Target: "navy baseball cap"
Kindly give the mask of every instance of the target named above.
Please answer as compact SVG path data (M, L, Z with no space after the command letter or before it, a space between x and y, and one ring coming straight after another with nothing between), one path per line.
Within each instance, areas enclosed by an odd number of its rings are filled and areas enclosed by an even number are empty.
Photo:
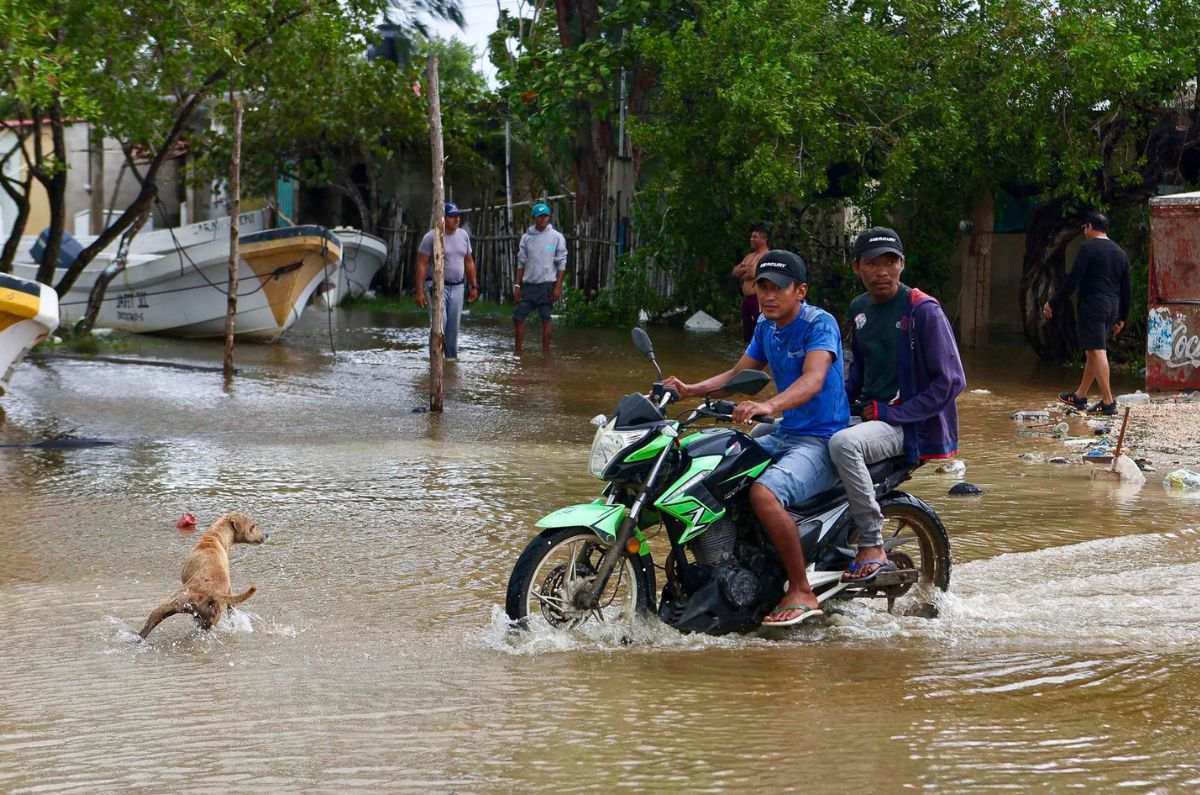
M870 259L889 253L904 257L903 245L899 236L893 229L882 227L873 227L858 235L853 246L853 256L855 260Z
M444 215L447 217L454 217L461 216L463 213L454 202L446 202L444 206Z
M785 287L793 283L807 283L807 267L803 258L792 252L784 250L772 250L764 254L757 266L754 280L765 279L780 287Z

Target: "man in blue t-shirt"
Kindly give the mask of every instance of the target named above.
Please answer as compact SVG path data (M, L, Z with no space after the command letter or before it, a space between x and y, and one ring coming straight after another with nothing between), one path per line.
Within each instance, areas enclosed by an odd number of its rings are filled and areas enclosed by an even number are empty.
M777 395L765 401L746 400L738 404L732 418L743 423L756 416L783 412L783 419L773 433L757 440L775 460L750 489L750 504L776 547L787 571L789 587L776 609L761 622L766 626L789 626L823 614L808 582L802 545L787 506L799 504L836 485L836 475L828 451L828 439L848 424L849 408L842 376L842 345L839 327L830 314L806 303L808 270L803 259L790 251L772 250L762 256L755 271L755 286L761 311L751 343L734 367L696 384L687 384L672 375L663 383L684 397L702 396L721 389L737 372L747 368L764 369L769 365L777 385Z

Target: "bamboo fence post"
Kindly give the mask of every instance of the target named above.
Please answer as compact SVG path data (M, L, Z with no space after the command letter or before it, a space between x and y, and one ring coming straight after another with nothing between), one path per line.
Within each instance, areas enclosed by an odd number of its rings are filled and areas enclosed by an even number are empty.
M230 251L228 263L228 277L227 310L225 322L224 376L227 382L234 376L234 339L237 307L239 259L240 255L239 249L240 177L240 160L242 136L243 107L240 97L231 95L233 107L233 144L230 171L230 198L229 203L230 225Z

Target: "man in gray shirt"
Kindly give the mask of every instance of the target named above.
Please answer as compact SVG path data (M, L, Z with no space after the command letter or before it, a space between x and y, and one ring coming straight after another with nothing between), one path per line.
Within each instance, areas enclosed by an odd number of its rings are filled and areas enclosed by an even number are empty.
M542 321L542 352L549 352L552 326L551 321L552 304L561 297L567 257L566 238L550 224L551 209L545 202L536 202L531 209L534 223L521 238L518 250L516 279L514 285L514 298L516 305L513 315L516 354L520 354L523 346L526 317L536 309Z
M466 298L469 303L478 298L478 285L475 262L468 233L459 227L461 212L454 203L446 202L444 211L445 219L444 328L445 361L457 362L458 344L458 335L463 305L464 283L468 290ZM414 284L417 305L424 308L432 292L432 275L427 275L432 254L434 233L431 229L422 239L419 245Z

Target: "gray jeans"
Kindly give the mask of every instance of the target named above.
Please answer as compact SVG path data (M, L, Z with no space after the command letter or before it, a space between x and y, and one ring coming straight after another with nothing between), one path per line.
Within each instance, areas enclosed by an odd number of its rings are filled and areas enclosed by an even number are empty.
M453 285L444 285L444 292L445 320L443 329L444 337L444 352L446 358L457 358L457 344L462 310L464 301L465 287L463 283ZM432 323L432 304L433 288L432 283L427 282L425 289L429 299L428 304Z
M849 427L834 434L829 443L830 456L845 489L848 498L850 515L858 531L858 545L862 547L882 545L883 516L876 499L868 465L903 454L903 428L880 421L870 421Z

